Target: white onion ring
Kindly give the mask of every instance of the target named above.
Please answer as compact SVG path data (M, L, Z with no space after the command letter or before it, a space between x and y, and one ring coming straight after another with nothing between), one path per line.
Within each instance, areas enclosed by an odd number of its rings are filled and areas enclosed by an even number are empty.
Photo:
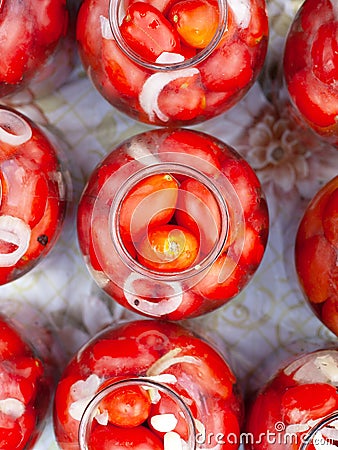
M152 302L142 298L140 298L133 293L133 283L136 281L143 281L144 277L135 273L131 273L125 281L124 286L124 294L128 302L133 308L138 310L143 313L150 314L159 317L170 313L176 311L181 304L183 300L183 296L181 284L178 282L173 282L167 285L174 290L177 294L168 298L166 298L158 302ZM135 304L135 299L137 301Z
M243 28L248 28L251 18L250 2L247 0L228 0L228 5L231 9L235 17L235 19L238 25Z
M17 146L29 141L32 136L32 130L29 124L21 117L14 112L0 109L0 141L1 141L13 146ZM7 131L9 128L10 132Z
M24 221L22 219L7 215L2 215L4 216L0 216L0 240L16 245L17 249L13 252L9 253L0 254L0 267L10 267L15 265L24 255L28 249L30 241L31 235L31 230L28 224Z
M180 69L169 72L157 72L150 76L145 82L140 93L139 98L140 105L147 114L150 120L154 121L156 116L163 122L167 122L170 118L162 112L158 104L158 97L165 86L178 78L189 77L199 73L198 68L188 68L184 69ZM165 52L163 52L156 61L158 63L168 64L177 63L184 61L184 57L180 54Z

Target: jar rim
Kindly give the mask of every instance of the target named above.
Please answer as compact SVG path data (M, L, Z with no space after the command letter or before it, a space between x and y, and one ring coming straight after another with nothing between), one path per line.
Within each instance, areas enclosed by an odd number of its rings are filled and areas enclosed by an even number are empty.
M88 431L90 431L90 426L95 416L94 416L101 401L108 395L112 393L117 389L121 387L138 386L142 387L144 386L148 389L155 389L163 392L178 404L179 407L188 426L188 446L189 450L196 450L196 428L194 418L188 406L174 390L165 384L154 380L150 377L144 376L137 377L127 378L122 380L114 381L106 386L101 390L96 393L87 405L82 415L79 426L78 437L79 446L80 450L88 450L87 439L88 441Z
M147 69L164 72L165 71L174 71L176 70L190 68L204 61L216 48L227 29L228 15L228 5L227 0L217 0L219 11L219 20L217 29L212 39L208 45L191 58L170 62L151 62L143 58L136 52L127 45L120 31L119 24L120 7L123 0L109 0L108 17L109 25L114 38L119 48L126 55L135 63ZM173 55L182 56L182 55L174 53Z
M313 439L316 439L316 435L326 426L335 421L338 421L338 412L336 409L336 411L330 414L322 419L317 423L315 424L313 428L307 432L302 440L302 444L301 445L300 450L307 450L311 444Z
M188 167L184 164L173 162L167 162L163 162L144 167L135 172L124 182L111 205L110 210L109 225L112 241L114 244L116 252L123 258L125 263L133 273L141 275L156 281L166 282L171 281L185 281L191 278L194 278L205 271L218 257L221 253L223 249L229 233L229 224L230 218L227 204L216 184L205 174L192 167ZM203 183L211 192L217 202L221 216L221 229L217 241L213 247L205 257L184 270L169 272L152 270L143 266L131 256L124 244L120 233L119 218L122 204L124 199L132 187L137 183L148 176L160 173L183 174L194 178Z

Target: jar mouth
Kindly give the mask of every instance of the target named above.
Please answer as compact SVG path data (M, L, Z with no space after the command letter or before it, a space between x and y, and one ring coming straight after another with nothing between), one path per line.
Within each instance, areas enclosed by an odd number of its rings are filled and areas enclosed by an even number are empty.
M158 163L141 169L132 174L122 185L115 197L110 208L109 225L112 241L114 244L116 252L124 259L124 262L132 272L151 279L164 282L169 281L186 281L203 273L218 257L221 253L223 249L229 233L229 215L227 205L220 191L215 183L205 174L195 169L179 163L171 163ZM121 209L124 200L133 186L144 179L148 176L165 173L188 176L202 183L213 195L217 203L221 217L221 226L219 234L213 247L208 254L186 269L177 271L157 271L144 266L135 259L129 252L124 243L121 235L119 226Z
M148 394L152 404L154 404L164 395L172 400L176 405L180 415L184 420L187 426L188 433L187 446L189 450L196 450L196 428L194 418L188 406L178 394L166 384L153 380L149 377L140 377L130 378L109 383L97 393L94 396L87 405L81 418L78 433L79 448L82 450L89 450L88 443L93 422L100 412L99 406L107 396L113 396L116 391L120 389L134 387L143 389ZM129 430L132 433L133 426Z
M204 48L200 50L197 54L190 58L186 59L177 57L182 56L182 55L174 53L168 55L173 55L178 58L170 58L170 62L164 61L151 62L143 58L131 48L124 40L119 28L120 24L121 12L122 4L123 0L109 0L109 9L108 13L109 17L109 24L115 40L120 49L135 63L140 65L145 68L157 71L173 71L181 69L188 68L200 63L204 60L212 53L219 43L227 28L228 11L227 0L218 0L219 14L219 20L217 29L210 43Z
M299 450L306 450L310 449L313 442L317 442L321 446L324 448L329 448L331 449L338 448L338 411L335 412L327 416L321 420L307 433L305 435L302 440L302 444Z

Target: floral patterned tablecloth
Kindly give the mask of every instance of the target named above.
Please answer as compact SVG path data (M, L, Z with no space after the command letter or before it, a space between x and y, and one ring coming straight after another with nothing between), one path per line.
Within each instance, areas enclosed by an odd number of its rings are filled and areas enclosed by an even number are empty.
M313 135L300 127L291 117L287 97L280 78L280 62L287 29L302 0L268 0L267 4L271 29L268 57L261 77L240 104L221 116L195 128L216 136L237 149L255 169L264 187L270 211L270 235L268 245L262 264L247 288L237 297L219 310L193 321L224 342L245 392L255 390L286 356L302 348L309 341L319 347L336 338L319 322L305 302L296 280L293 258L293 244L298 222L309 200L322 185L338 173L338 154L336 150L321 142ZM49 126L60 138L64 145L73 186L73 193L66 222L61 237L53 251L31 272L15 282L0 288L1 309L21 322L37 329L46 325L54 330L59 346L58 353L60 369L74 352L103 326L121 319L136 318L135 314L127 312L106 298L91 279L79 251L75 228L76 205L85 183L95 166L117 143L149 127L127 118L112 108L94 89L78 63L67 82L50 96L17 107L40 124ZM36 448L43 450L57 449L50 420Z

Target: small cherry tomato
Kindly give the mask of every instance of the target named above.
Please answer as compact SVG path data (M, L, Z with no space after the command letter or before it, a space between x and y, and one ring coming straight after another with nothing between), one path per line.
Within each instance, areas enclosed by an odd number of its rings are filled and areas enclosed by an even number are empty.
M189 77L180 77L168 83L161 92L158 98L158 104L160 109L165 116L178 121L190 120L203 113L206 103L205 90L201 83L200 75L194 75Z
M119 216L121 221L119 223L121 236L124 241L138 241L146 231L149 226L153 227L168 223L174 214L178 192L178 183L172 175L164 173L152 175L137 183L128 193L122 202Z
M296 257L295 262L298 275L305 292L311 302L316 303L320 303L324 301L329 297L331 288L331 276L336 266L337 257L336 252L324 236L314 235L296 246Z
M326 238L333 246L338 252L338 188L336 188L331 194L327 201L323 211L322 221L323 223L323 228L324 234Z
M171 9L168 16L184 43L189 46L199 49L205 48L212 40L217 30L219 23L219 15L217 3L212 3L207 0L181 0L174 4Z
M99 407L100 412L108 411L108 418L109 422L116 426L119 426L125 428L132 428L140 425L147 420L150 412L151 402L148 392L138 385L132 386L123 386L116 388L113 392L109 394L100 402Z
M305 423L311 420L316 420L326 416L337 409L338 397L335 386L327 384L313 383L311 384L302 384L288 389L284 394L281 401L281 409L285 422L289 424L298 423Z
M199 250L199 246L197 238L186 228L174 225L164 225L150 229L141 244L136 247L139 262L146 267L156 271L169 272L181 271L190 267L196 260Z
M209 189L203 184L197 180L188 178L180 184L176 209L175 218L178 224L187 228L197 237L199 237L200 250L205 256L210 252L218 240L221 227L221 216L217 201Z
M321 25L313 39L311 50L312 65L314 73L321 81L328 84L335 83L338 79L338 21L334 22L328 22Z
M180 53L180 40L176 31L169 21L154 7L150 4L142 2L135 2L130 5L120 27L121 33L125 41L135 52L146 60L154 62L164 52L169 52Z

